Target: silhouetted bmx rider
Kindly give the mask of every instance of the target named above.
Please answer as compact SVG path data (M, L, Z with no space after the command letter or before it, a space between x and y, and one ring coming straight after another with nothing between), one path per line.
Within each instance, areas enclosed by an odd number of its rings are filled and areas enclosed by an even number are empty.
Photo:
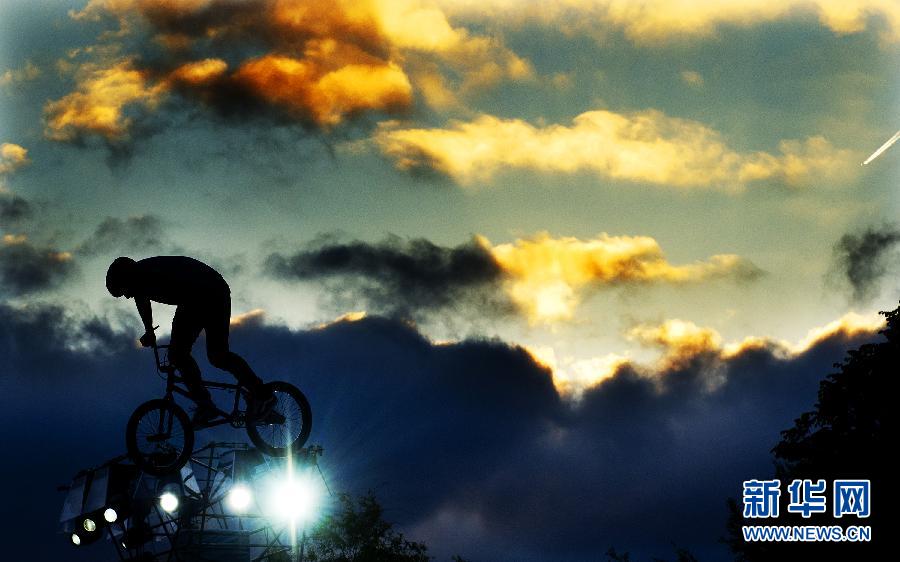
M211 364L234 375L239 383L250 391L262 413L271 406L272 396L244 359L229 349L229 333L231 308L230 287L215 269L193 258L182 256L158 256L136 261L127 257L120 257L114 260L108 270L106 280L107 290L116 298L123 296L134 299L145 330L139 341L145 347L154 346L156 342L152 318L151 301L177 306L172 325L168 360L179 370L197 408L192 421L196 424L202 424L217 416L218 411L202 382L200 369L191 354L192 348L202 329L206 332L207 356Z

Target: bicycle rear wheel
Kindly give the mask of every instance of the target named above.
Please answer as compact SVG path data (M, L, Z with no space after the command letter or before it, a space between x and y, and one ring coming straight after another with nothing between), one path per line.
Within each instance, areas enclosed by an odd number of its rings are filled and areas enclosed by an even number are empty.
M274 394L276 400L272 409L263 419L257 420L248 417L247 432L252 442L263 452L271 456L280 457L287 456L290 451L295 451L302 447L309 437L312 423L311 407L301 391L289 383L277 381L266 385ZM248 410L253 412L254 404L250 403Z
M126 444L128 455L141 470L155 476L161 476L178 470L187 462L193 450L194 438L194 431L186 412L172 401L163 399L154 399L139 406L131 416L126 427Z

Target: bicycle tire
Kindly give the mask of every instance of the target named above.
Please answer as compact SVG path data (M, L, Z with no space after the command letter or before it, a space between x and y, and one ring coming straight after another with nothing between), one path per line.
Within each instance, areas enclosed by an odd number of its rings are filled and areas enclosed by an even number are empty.
M163 476L179 470L188 460L193 451L194 431L187 413L171 400L153 399L140 405L132 414L126 427L126 447L129 456L138 468L153 476ZM167 432L159 433L160 424L171 424ZM149 441L148 437L159 437L158 441Z
M273 457L283 457L303 446L309 437L312 425L312 415L311 408L304 394L296 387L288 382L278 381L265 385L274 392L276 403L270 412L284 417L284 423L270 423L258 422L249 416L246 429L250 439L259 450ZM254 405L251 401L247 411L254 411Z

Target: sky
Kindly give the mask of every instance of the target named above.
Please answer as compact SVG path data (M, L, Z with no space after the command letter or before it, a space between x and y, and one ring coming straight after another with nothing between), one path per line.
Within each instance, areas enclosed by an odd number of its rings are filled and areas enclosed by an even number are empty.
M41 467L29 476L46 500L39 508L20 498L40 538L53 533L55 487L77 470L120 453L119 433L134 406L161 391L135 341L141 328L132 304L108 295L103 278L112 258L191 255L218 268L233 290L233 346L265 377L291 379L308 394L314 410L313 441L322 443L339 488L378 491L403 530L445 558L455 553L476 559L581 559L613 547L645 557L671 555L673 541L708 559L721 559L726 497L737 495L742 480L771 474L770 449L796 416L814 406L817 383L851 346L877 338L881 311L897 307L899 148L860 165L900 128L900 6L891 0L737 0L727 3L651 0L480 1L96 0L75 2L2 0L0 6L0 320L4 427L33 426L34 436L4 429L4 441L26 449ZM163 336L174 310L154 304ZM59 559L49 542L43 559Z

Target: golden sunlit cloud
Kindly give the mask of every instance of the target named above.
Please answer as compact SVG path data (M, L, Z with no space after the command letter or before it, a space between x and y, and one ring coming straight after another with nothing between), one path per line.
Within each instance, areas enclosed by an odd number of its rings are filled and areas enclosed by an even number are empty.
M625 355L610 353L604 356L577 360L571 357L558 357L554 349L549 346L522 346L536 362L550 370L555 388L562 396L578 401L586 390L596 386L615 375L619 368L630 363L629 358Z
M670 319L658 325L637 325L628 332L629 339L664 350L663 360L667 367L674 365L681 365L693 358L703 355L712 355L724 359L732 358L752 349L770 349L777 356L788 358L802 354L817 344L829 338L840 336L847 339L866 334L874 334L886 324L884 318L879 314L862 315L850 312L824 326L812 328L806 336L795 343L770 337L751 336L735 342L723 343L723 339L717 331L711 328L698 326L691 322L677 319Z
M884 316L877 314L863 315L853 312L848 312L838 319L829 323L824 326L811 329L803 339L793 346L792 350L795 354L805 351L824 340L836 334L841 334L847 338L853 337L865 333L873 333L885 327L886 323Z
M691 368L692 362L702 361L701 365L694 364L694 368L702 368L708 390L724 382L724 363L752 350L765 350L782 360L790 360L808 351L817 344L834 337L846 339L875 334L885 326L885 318L878 314L864 315L851 312L825 325L811 329L805 337L795 343L773 338L752 336L736 342L726 343L716 330L679 319L670 319L655 325L637 325L625 333L628 339L644 346L661 350L660 358L650 364L638 363L630 358L629 354L611 353L603 356L578 358L568 356L560 357L551 346L524 346L536 361L551 370L554 384L561 395L577 401L586 391L615 376L623 367L646 377L657 378L681 369Z
M10 174L31 163L27 155L28 150L21 146L13 143L2 143L0 146L0 176Z
M53 251L48 253L51 260L59 262L70 262L73 257L71 253L67 251Z
M164 84L149 84L148 73L134 68L132 60L119 60L106 68L87 63L78 70L76 90L60 99L47 103L44 109L46 118L45 136L54 140L73 140L83 133L94 133L110 139L120 140L125 138L132 119L125 115L125 107L135 105L151 108L156 106L166 88Z
M366 318L368 315L366 311L350 311L339 316L329 321L323 322L313 325L311 329L316 330L321 330L340 323L348 323L357 322Z
M4 245L8 246L25 244L28 240L26 234L3 234L2 241Z
M258 308L230 317L230 327L237 327L261 324L264 319L266 314L264 309L260 308Z
M700 327L691 322L675 319L670 319L659 325L637 325L628 332L629 338L647 345L657 346L666 349L677 349L689 354L695 355L706 351L720 349L722 341L721 336L713 329Z
M622 29L631 40L640 43L652 43L675 37L706 37L714 35L718 26L723 24L745 26L803 16L811 16L836 34L849 34L871 29L877 30L886 42L900 42L900 4L894 0L733 0L723 1L693 0L560 0L553 2L522 3L516 0L443 0L439 3L452 15L493 20L501 19L512 23L533 21L558 26L570 33L597 34L600 28L613 27Z
M470 122L453 121L449 128L405 129L382 126L375 136L375 141L383 153L394 160L399 170L432 169L444 173L464 185L487 181L504 169L529 169L547 172L572 173L586 170L606 178L681 188L709 187L740 188L748 183L768 180L781 182L791 186L803 186L816 179L842 177L856 172L856 155L852 151L837 149L822 137L812 137L804 141L782 141L779 155L764 152L740 153L728 147L719 133L699 122L670 117L656 110L622 114L600 110L583 113L576 117L571 126L553 125L538 127L519 119L505 119L484 115Z
M411 102L411 86L405 73L393 63L381 64L348 64L329 72L322 73L321 69L308 61L279 56L267 56L246 62L235 74L234 79L239 83L246 85L261 98L270 103L309 114L316 123L322 125L334 125L339 123L348 115L364 110L385 110L398 109L409 106Z
M152 111L161 94L174 92L221 110L278 108L289 118L327 129L363 112L402 112L412 106L415 92L421 90L423 100L437 108L460 107L460 97L505 80L527 80L535 76L529 62L507 49L499 39L477 35L451 24L441 10L429 2L417 0L360 1L290 0L195 0L179 2L168 0L92 0L83 10L71 13L74 20L100 22L112 19L119 27L101 34L101 44L78 50L80 54L100 53L82 65L75 92L47 105L47 137L57 140L71 140L84 132L116 140L124 139L131 123L122 113L126 105ZM109 56L117 50L141 41L153 43L165 53L152 69L139 67L140 56ZM76 62L63 61L66 67L78 66Z
M839 335L847 339L868 333L875 333L885 326L885 320L883 316L876 314L862 315L851 311L839 318L823 326L811 329L804 338L796 342L791 342L769 338L749 337L741 341L727 344L722 347L722 355L726 358L739 354L748 349L768 347L781 350L783 356L789 357L803 353L822 341L834 336Z
M638 236L610 236L604 233L593 239L583 240L571 237L553 238L544 231L529 239L519 239L512 243L493 245L485 238L480 236L475 239L492 255L506 275L505 288L511 299L526 315L531 323L548 323L571 319L584 291L593 287L653 283L687 283L728 276L750 280L762 273L750 262L735 255L716 255L705 261L684 265L673 265L668 262L654 238Z
M670 319L658 325L639 325L632 328L627 334L628 339L635 341L643 345L657 348L663 350L663 355L660 359L659 371L667 371L683 367L687 365L695 358L706 355L718 356L722 348L722 338L718 332L710 328L700 327L691 322L675 319Z
M169 76L169 80L176 83L181 83L196 86L206 85L215 80L220 78L226 71L228 66L224 60L212 58L186 63L175 69Z

